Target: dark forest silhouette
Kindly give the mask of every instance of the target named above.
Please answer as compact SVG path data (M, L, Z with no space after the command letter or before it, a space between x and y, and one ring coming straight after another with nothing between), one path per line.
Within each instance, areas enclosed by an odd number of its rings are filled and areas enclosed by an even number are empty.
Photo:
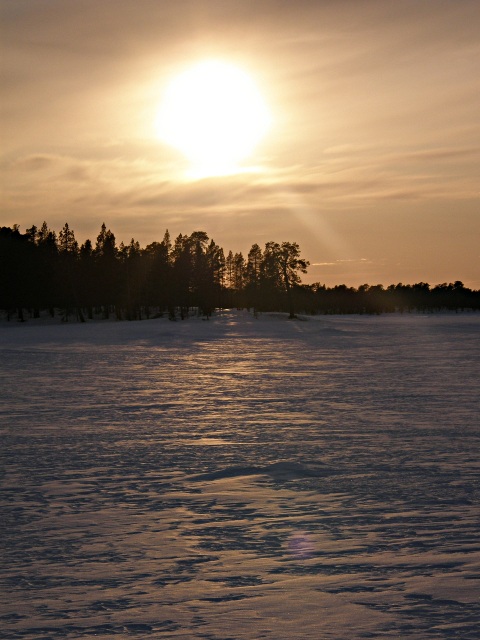
M117 245L114 234L103 224L94 246L89 239L80 246L67 222L58 235L44 222L40 229L33 225L22 234L17 226L0 228L0 308L9 318L39 317L44 310L53 315L60 313L64 321L73 318L83 322L96 316L133 320L168 314L171 319L185 318L193 312L209 317L216 308L248 308L254 311L286 311L292 319L296 310L311 314L364 313L383 313L401 311L480 310L480 291L467 289L460 281L432 286L422 282L411 285L370 286L366 284L356 288L339 285L329 288L319 283L309 285L301 284L300 273L306 273L309 263L301 257L299 245L294 242L267 242L263 250L254 243L246 258L240 253L227 253L202 231L178 236L172 243L167 230L161 242L154 242L143 248L133 238L128 245Z

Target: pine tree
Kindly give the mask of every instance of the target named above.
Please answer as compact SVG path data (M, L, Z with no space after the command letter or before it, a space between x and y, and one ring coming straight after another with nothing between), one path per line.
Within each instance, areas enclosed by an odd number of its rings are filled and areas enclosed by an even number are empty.
M225 284L228 289L234 289L234 256L232 251L230 250L227 255L225 262Z
M93 308L96 302L96 268L92 243L88 238L81 246L79 252L79 282L78 293L80 305L86 308L89 319L93 319Z
M56 233L48 228L48 224L44 221L41 228L37 233L37 242L40 267L39 282L39 307L48 308L51 316L53 317L55 313L55 306L58 301L57 266L58 251Z
M259 296L260 292L260 285L262 262L262 252L258 244L254 243L252 246L248 254L247 259L245 283L245 288L247 296L247 304L253 307L254 314L256 315L260 300Z
M262 263L264 279L268 282L268 287L283 288L287 296L289 315L291 319L295 317L294 306L294 287L301 282L299 273L306 273L309 262L300 257L300 249L297 243L284 242L280 245L274 242L270 242L266 244Z
M120 283L118 263L117 257L118 253L115 236L111 231L106 229L105 223L103 223L99 234L97 237L94 255L97 267L96 306L103 307L103 316L107 319L113 307L116 311L118 318L120 314Z
M66 222L58 236L59 268L57 276L59 289L59 302L63 309L63 320L67 321L73 307L76 309L77 318L83 322L84 318L79 301L78 291L80 275L78 259L79 257L79 249L74 232Z
M70 228L67 222L59 233L58 240L58 248L61 253L67 253L73 255L78 255L78 244L75 238L74 231L70 229Z
M171 300L173 295L172 286L171 252L172 248L169 231L166 230L162 241L149 244L142 252L144 267L147 276L145 296L147 305L157 307L161 314L167 308L173 318L174 312Z

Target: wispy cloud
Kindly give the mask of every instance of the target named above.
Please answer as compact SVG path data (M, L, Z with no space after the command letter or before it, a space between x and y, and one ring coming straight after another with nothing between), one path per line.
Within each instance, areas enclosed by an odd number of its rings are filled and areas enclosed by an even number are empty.
M444 263L468 265L468 274L478 273L478 251L471 240L480 234L478 214L480 150L478 107L480 44L478 40L479 3L473 1L430 4L411 0L387 4L378 0L327 2L300 0L294 3L266 0L260 3L138 0L133 11L131 0L66 2L15 2L0 0L2 15L3 94L1 184L2 223L28 226L46 217L52 226L68 222L83 234L93 235L103 219L121 235L152 241L166 224L181 231L201 227L240 248L251 239L294 238L309 249L312 268L328 270L379 268L386 250L397 255L395 266L407 255L411 263L428 259L440 269ZM251 162L262 167L262 172L198 181L185 181L185 166L180 156L154 138L154 121L166 79L190 61L212 56L223 57L246 67L259 84L274 115L274 127ZM373 264L340 262L343 256L368 255ZM412 250L412 227L416 224L415 246Z

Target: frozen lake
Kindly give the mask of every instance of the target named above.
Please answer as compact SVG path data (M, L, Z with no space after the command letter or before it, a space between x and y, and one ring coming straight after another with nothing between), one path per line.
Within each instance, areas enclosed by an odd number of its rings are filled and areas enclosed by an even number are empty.
M289 322L282 316L264 314L257 321L244 312L226 312L210 320L122 322L41 326L3 322L0 328L1 541L0 634L1 639L158 638L225 640L399 638L477 639L480 620L479 447L480 315L324 316Z

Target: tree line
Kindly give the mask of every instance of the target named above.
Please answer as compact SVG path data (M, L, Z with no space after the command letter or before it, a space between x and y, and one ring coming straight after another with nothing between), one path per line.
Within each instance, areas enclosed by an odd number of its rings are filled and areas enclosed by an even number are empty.
M133 239L127 244L117 246L115 234L103 224L94 244L88 239L80 246L67 222L57 235L45 222L40 228L33 226L22 234L17 226L0 228L0 308L9 315L24 320L27 314L37 318L43 310L48 310L52 316L60 310L64 321L74 316L81 321L99 314L108 319L113 314L119 319L140 319L157 314L167 314L173 319L177 317L185 318L193 310L209 318L215 308L237 306L259 309L286 309L293 318L296 287L300 285L300 273L306 273L308 262L301 257L299 244L268 242L263 250L255 243L246 258L240 253L225 255L224 250L202 230L187 235L179 234L172 243L167 229L161 242L154 242L143 248Z
M245 258L242 253L226 252L202 231L196 231L188 235L179 234L173 242L167 230L161 242L153 242L143 248L133 238L130 243L117 245L115 235L103 223L94 245L89 239L80 245L67 222L58 234L44 222L40 228L32 226L22 234L17 226L0 228L0 308L9 319L14 317L22 321L29 317L38 317L46 310L53 316L59 313L64 321L74 318L82 322L97 317L133 320L168 314L171 319L184 318L193 312L209 317L216 308L248 308L254 311L286 311L292 319L297 309L307 313L381 313L397 311L431 311L443 309L480 309L480 292L465 288L460 281L431 287L426 282L410 285L397 284L388 287L363 285L357 288L340 285L330 288L318 283L307 285L301 283L301 274L305 274L310 263L301 256L299 245L294 242L267 242L263 248L254 243Z
M480 311L480 291L466 288L460 280L453 283L444 283L431 287L428 283L420 282L412 285L399 283L387 286L363 284L357 288L347 286L343 284L329 288L318 283L303 288L298 303L300 307L313 314L378 314L398 312L416 312L431 313L441 311Z

